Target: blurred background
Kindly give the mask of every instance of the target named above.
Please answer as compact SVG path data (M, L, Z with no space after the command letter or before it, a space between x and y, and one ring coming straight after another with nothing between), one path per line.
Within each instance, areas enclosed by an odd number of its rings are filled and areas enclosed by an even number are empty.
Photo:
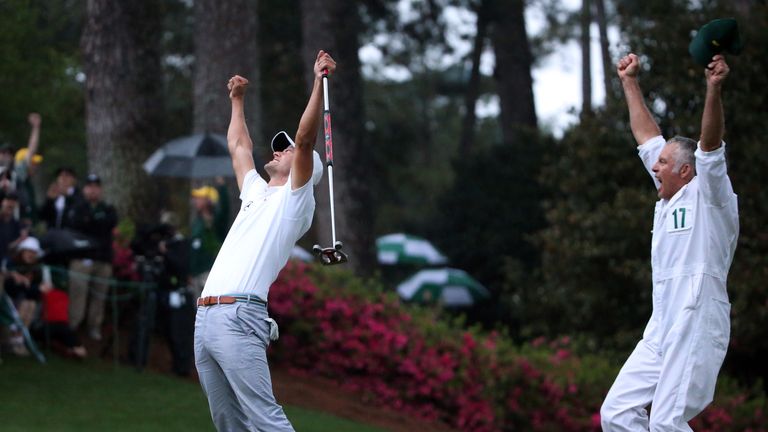
M638 53L644 66L639 79L648 104L665 134L698 138L705 86L703 70L688 56L688 44L698 28L715 18L736 17L745 46L740 56L727 57L732 70L724 89L729 174L739 198L741 234L728 285L733 307L731 341L723 372L728 398L715 403L733 416L733 406L749 405L749 424L704 415L706 430L742 430L750 425L763 426L768 348L768 245L765 135L768 7L763 0L710 1L540 0L305 0L294 2L258 0L138 0L117 3L104 0L1 0L0 13L0 141L15 151L29 147L32 112L40 114L38 165L30 180L36 193L28 204L41 208L62 167L70 167L84 186L88 172L99 175L104 201L116 207L115 258L109 301L132 299L132 307L107 307L103 330L131 342L94 345L89 356L120 359L144 367L141 331L156 333L162 324L140 323L169 307L170 291L192 299L188 253L195 253L196 219L205 211L193 201L201 197L216 206L216 224L228 226L240 204L231 173L173 175L144 169L150 156L174 139L226 134L230 113L226 82L235 73L249 78L246 112L257 168L270 157L268 141L278 129L294 133L309 94L312 64L319 48L330 52L340 67L329 81L335 152L336 232L351 260L340 272L296 262L282 278L311 276L319 300L367 298L365 305L382 304L413 316L415 331L428 341L441 331L420 329L442 321L466 350L468 337L509 347L517 375L521 357L553 373L551 383L575 401L570 405L536 386L542 405L518 412L509 402L514 382L476 395L489 409L467 417L441 393L399 393L407 384L391 387L398 397L375 391L369 381L350 385L387 407L409 406L411 414L463 430L593 430L600 401L624 359L640 337L651 310L650 245L654 191L638 159L614 65L626 52ZM274 347L276 362L346 382L364 366L336 364L318 372L308 362L289 357L290 335L308 331L285 309L286 339ZM299 245L330 244L330 215L326 182L316 188L317 206L313 227ZM554 403L580 407L567 412L574 420L534 420L533 411ZM404 243L409 238L429 245L421 258L407 258ZM552 364L558 353L573 368L592 368L593 376L565 372ZM188 313L176 322L182 352L191 327ZM41 238L51 226L31 216L24 227ZM409 357L409 341L392 345L388 358ZM174 239L189 240L182 249L156 249ZM157 255L165 257L162 269L142 267ZM177 374L191 374L189 359L182 356ZM586 395L568 390L570 384L591 388ZM333 345L338 352L350 356L354 348ZM179 280L160 281L172 268ZM351 331L363 324L337 324ZM585 359L603 359L599 367ZM444 294L439 282L454 290Z

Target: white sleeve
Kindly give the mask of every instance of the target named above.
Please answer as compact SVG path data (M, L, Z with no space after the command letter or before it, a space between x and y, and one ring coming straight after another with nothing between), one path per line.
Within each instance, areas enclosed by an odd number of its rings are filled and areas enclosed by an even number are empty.
M311 216L315 209L314 186L310 180L300 188L293 190L290 189L291 180L289 176L286 186L286 192L287 196L285 200L285 205L282 218L295 220Z
M725 155L725 145L724 141L719 148L708 152L702 150L699 143L695 152L696 164L696 174L699 178L701 192L704 199L708 204L718 207L726 205L735 194L734 194L731 182L727 174L727 169Z
M638 147L638 152L646 170L648 172L652 179L656 188L659 189L660 185L652 169L652 168L658 160L659 155L666 144L666 140L661 135L651 138Z
M245 202L249 192L254 186L254 184L262 183L266 186L266 183L262 177L258 173L255 169L251 169L244 176L240 194L239 197L241 201Z

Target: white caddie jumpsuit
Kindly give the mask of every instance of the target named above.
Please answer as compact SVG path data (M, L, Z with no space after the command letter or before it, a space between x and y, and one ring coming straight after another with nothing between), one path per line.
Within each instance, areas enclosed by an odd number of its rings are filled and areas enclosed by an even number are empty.
M727 174L724 143L711 153L696 149L696 176L670 199L657 201L655 208L651 250L653 293L653 311L641 340L620 371L601 408L602 429L607 432L630 431L692 431L687 422L703 410L713 399L717 375L724 359L730 336L730 305L726 288L726 280L736 247L739 228L737 199ZM659 185L652 168L665 144L663 137L658 136L638 147L639 154L658 189ZM650 421L645 408L652 403Z

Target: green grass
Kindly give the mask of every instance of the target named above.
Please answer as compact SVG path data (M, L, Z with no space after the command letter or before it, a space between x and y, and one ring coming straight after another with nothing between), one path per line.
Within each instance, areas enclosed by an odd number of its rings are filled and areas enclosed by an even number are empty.
M119 367L97 360L78 362L51 357L46 365L40 365L32 360L5 357L0 365L0 423L4 432L70 431L77 432L97 431L128 432L214 431L207 405L199 386L192 382L150 372L139 373L129 368ZM383 432L383 430L341 419L328 414L295 407L285 407L287 415L298 432Z

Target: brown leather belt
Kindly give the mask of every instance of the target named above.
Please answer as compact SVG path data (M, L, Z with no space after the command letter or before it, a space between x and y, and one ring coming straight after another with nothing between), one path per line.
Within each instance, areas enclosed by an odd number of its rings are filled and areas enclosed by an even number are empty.
M266 302L255 295L223 295L221 296L211 296L198 298L197 302L197 306L212 306L222 304L232 304L237 302L252 303L266 305Z

